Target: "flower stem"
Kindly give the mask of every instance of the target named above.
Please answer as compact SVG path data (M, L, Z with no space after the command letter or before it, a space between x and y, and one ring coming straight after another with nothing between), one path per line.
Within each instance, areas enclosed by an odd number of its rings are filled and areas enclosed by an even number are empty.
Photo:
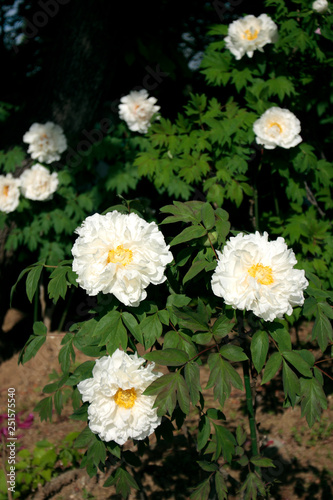
M34 297L34 312L33 316L34 320L34 323L38 321L39 311L39 295L37 291L38 290L38 286L37 288Z
M242 364L243 364L243 371L244 381L246 396L246 400L247 410L249 421L251 440L252 456L257 456L258 454L257 434L256 429L255 412L253 404L252 393L249 370L249 361L245 360Z
M249 359L242 361L244 383L246 396L246 400L247 414L249 421L250 432L251 440L251 451L252 457L259 455L259 450L257 438L257 433L255 415L255 409L253 403L253 398L250 377L250 363ZM244 322L243 313L239 311L236 312L238 331L241 338L244 331ZM255 466L254 470L260 475L260 467ZM248 351L250 350L245 348L244 351Z
M58 331L61 332L67 315L68 313L69 307L70 307L74 292L74 288L72 287L70 291L70 295L68 300L67 301L66 306L61 317L58 327Z

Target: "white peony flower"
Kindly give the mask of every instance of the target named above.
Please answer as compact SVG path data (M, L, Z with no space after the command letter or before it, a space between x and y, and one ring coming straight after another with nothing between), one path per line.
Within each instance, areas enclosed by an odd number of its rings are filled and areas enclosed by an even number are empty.
M322 14L328 10L328 4L327 0L315 0L312 5L312 9L318 13Z
M155 365L152 363L143 368L144 359L138 357L137 353L129 355L118 349L110 356L105 356L97 360L92 373L92 377L79 383L77 387L82 396L83 402L89 402L88 412L89 426L92 432L98 435L105 442L114 441L121 446L129 439L143 440L152 433L161 422L161 417L157 417L157 409L153 408L156 396L146 396L142 394L151 383L163 374L151 372Z
M106 294L110 293L116 296L119 301L126 305L136 307L147 295L145 289L151 283L155 285L165 281L164 271L167 264L172 261L173 257L164 239L155 222L148 223L134 213L124 214L114 211L103 215L95 214L86 218L76 232L79 236L75 242L72 251L74 257L73 264L73 269L78 275L77 283L91 296L96 295L100 292Z
M218 252L219 260L211 282L214 294L224 299L225 303L236 309L253 311L255 315L267 321L272 321L276 318L282 318L284 314L291 315L293 306L301 306L304 302L303 290L309 285L303 270L292 269L297 262L294 252L288 248L283 238L279 237L276 241L268 242L268 235L265 231L263 235L257 233L248 235L240 233L235 237L231 237L223 249L223 253Z
M256 135L256 142L263 145L267 149L274 149L278 146L288 149L295 146L301 142L302 138L299 134L301 130L300 121L290 110L277 107L272 107L265 111L261 117L253 123L253 130Z
M47 168L37 163L30 169L25 170L20 177L21 183L21 189L23 196L29 199L34 200L42 201L51 199L58 186L58 176L55 172L51 174Z
M148 97L148 92L144 89L137 91L131 91L129 95L125 96L120 99L121 103L119 106L119 115L127 124L130 130L145 134L148 130L152 116L160 109L160 106L155 105L157 99L153 97Z
M245 53L251 58L255 50L263 52L263 48L266 44L276 42L278 38L278 30L277 26L269 16L265 14L262 14L258 17L248 15L233 22L229 25L227 38L225 38L226 46L235 57L238 60L242 58Z
M67 149L67 142L61 127L52 122L48 122L44 124L35 123L30 127L29 131L24 134L23 141L29 144L28 153L30 153L31 157L41 162L49 164L60 159L60 154Z
M13 212L17 207L19 203L20 192L19 188L20 184L20 180L12 177L12 174L7 174L6 176L0 175L0 211L7 213Z

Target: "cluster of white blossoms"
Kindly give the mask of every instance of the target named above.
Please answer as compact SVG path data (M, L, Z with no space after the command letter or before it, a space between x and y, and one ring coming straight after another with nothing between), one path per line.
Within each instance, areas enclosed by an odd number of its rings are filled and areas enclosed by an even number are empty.
M327 0L315 0L312 5L312 9L318 13L322 14L323 13L327 11L329 6Z
M127 306L136 307L147 295L145 288L151 283L155 285L163 283L166 278L164 274L165 267L174 259L165 242L163 235L159 230L155 222L148 223L134 213L128 214L121 214L116 210L105 215L95 214L86 218L76 232L79 236L73 245L72 252L74 258L72 268L78 275L77 281L81 287L87 291L88 295L94 296L101 292L105 294L113 294L121 302Z
M262 14L258 17L248 15L240 19L234 21L229 25L227 37L225 39L226 47L235 57L238 60L242 58L244 54L251 58L255 50L263 51L264 46L269 43L275 43L278 38L278 30L277 26L269 16L265 14Z
M15 211L19 203L20 195L21 194L28 199L39 201L47 201L52 199L54 193L57 189L59 182L57 173L50 173L48 169L39 164L35 164L32 168L25 170L19 178L13 178L11 174L7 174L6 176L0 175L0 211L7 213Z
M24 142L29 144L28 152L32 158L44 163L49 164L60 159L60 154L67 149L67 143L66 138L61 127L52 122L48 122L44 124L35 123L31 125L29 131L24 134L23 139Z
M81 382L77 386L84 402L89 402L88 412L89 426L92 432L98 435L105 442L114 441L121 446L129 439L143 440L152 433L161 422L161 418L157 414L157 410L153 408L156 396L146 396L142 394L153 381L160 377L163 373L153 373L154 362L146 367L142 366L146 359L137 357L137 353L129 355L118 349L110 356L105 356L97 360L93 369L92 377Z
M20 193L20 186L21 182L20 179L13 178L10 173L5 176L0 174L0 211L8 213L15 211L19 203Z
M299 135L301 130L301 125L299 120L291 111L277 107L271 107L263 113L263 114L253 125L253 129L256 136L256 142L263 145L267 149L274 149L278 146L288 149L297 145L302 141L302 137Z
M21 183L21 190L24 197L32 200L43 201L50 200L57 189L59 183L57 172L50 173L48 169L37 163L30 169L25 170L20 177Z
M119 115L127 124L131 131L142 133L142 134L147 133L153 115L159 111L160 107L156 105L157 99L153 97L149 97L147 90L143 89L139 91L131 91L129 95L125 96L120 99L121 104L119 106Z
M215 295L223 298L226 304L230 305L235 309L252 311L257 316L267 321L272 321L276 318L282 318L284 314L291 315L293 307L302 305L304 301L303 291L308 285L304 271L292 268L297 262L294 252L288 248L283 238L279 237L276 241L268 241L268 235L265 231L263 235L258 232L247 235L240 233L235 237L230 238L224 247L222 253L218 252L218 264L211 281L213 291Z

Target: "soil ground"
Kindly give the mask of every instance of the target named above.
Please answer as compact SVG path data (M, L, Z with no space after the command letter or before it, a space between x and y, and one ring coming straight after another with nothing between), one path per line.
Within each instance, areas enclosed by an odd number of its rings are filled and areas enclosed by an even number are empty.
M276 481L271 489L270 498L274 500L329 500L333 498L333 450L333 435L329 430L333 415L333 405L332 386L327 386L328 408L323 414L321 423L309 429L304 418L301 418L300 408L291 409L282 409L283 397L281 380L275 380L265 388L258 383L257 404L257 420L259 427L261 444L265 454L274 460L276 468L267 470L266 482ZM197 416L193 410L181 431L177 431L171 447L162 440L158 442L152 437L149 453L143 455L141 468L136 469L145 490L141 492L132 491L129 500L142 499L157 500L188 499L192 488L199 483L195 465L196 453L190 434L196 431L198 423ZM60 371L57 358L63 333L49 333L46 342L35 357L23 366L18 364L18 354L0 364L1 391L0 396L0 414L5 413L7 409L6 401L8 386L16 389L16 410L23 419L31 413L36 404L45 396L42 392L42 387L48 382L48 376L53 370ZM46 496L45 487L31 494L30 499L40 500L46 498L55 500L108 499L120 499L113 488L102 488L107 475L100 473L97 478L90 478L85 471L80 469L71 473L71 478L55 491ZM74 421L69 418L72 411L71 405L67 405L61 416L54 415L53 423L41 422L36 414L31 428L20 429L20 446L32 450L38 441L46 439L57 446L70 432L82 430L86 425L82 422ZM247 430L247 420L244 409L244 393L234 389L223 410L228 423L242 423ZM310 328L306 326L298 331L297 341L308 348L310 340ZM10 311L5 320L4 328L10 335L11 328L20 318L18 312ZM206 385L210 373L204 364L201 371L202 387ZM217 407L210 391L205 391L205 397L211 407ZM77 353L77 360L82 361L89 359L81 353ZM323 362L320 367L329 373L330 366ZM241 498L231 493L228 498L233 500ZM239 479L235 472L230 468L230 475ZM291 333L296 342L295 332ZM318 357L320 353L313 352Z

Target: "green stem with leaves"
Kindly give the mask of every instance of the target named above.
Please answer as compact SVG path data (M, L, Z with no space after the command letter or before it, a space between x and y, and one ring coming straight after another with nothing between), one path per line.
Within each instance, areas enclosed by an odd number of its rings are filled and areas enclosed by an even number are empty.
M243 371L244 383L246 395L246 403L250 429L251 441L252 456L256 456L259 454L258 451L257 437L255 416L255 412L253 402L251 384L250 380L249 365L249 360L244 360L243 363Z
M249 359L242 361L244 383L246 396L246 400L247 414L249 421L250 432L251 440L251 447L252 457L259 455L259 451L257 439L257 435L255 415L255 409L253 404L253 400L251 384L250 375L250 363ZM238 310L236 314L237 318L238 331L241 336L244 331L243 313ZM260 475L260 468L255 465L255 471ZM248 350L244 349L246 351Z

